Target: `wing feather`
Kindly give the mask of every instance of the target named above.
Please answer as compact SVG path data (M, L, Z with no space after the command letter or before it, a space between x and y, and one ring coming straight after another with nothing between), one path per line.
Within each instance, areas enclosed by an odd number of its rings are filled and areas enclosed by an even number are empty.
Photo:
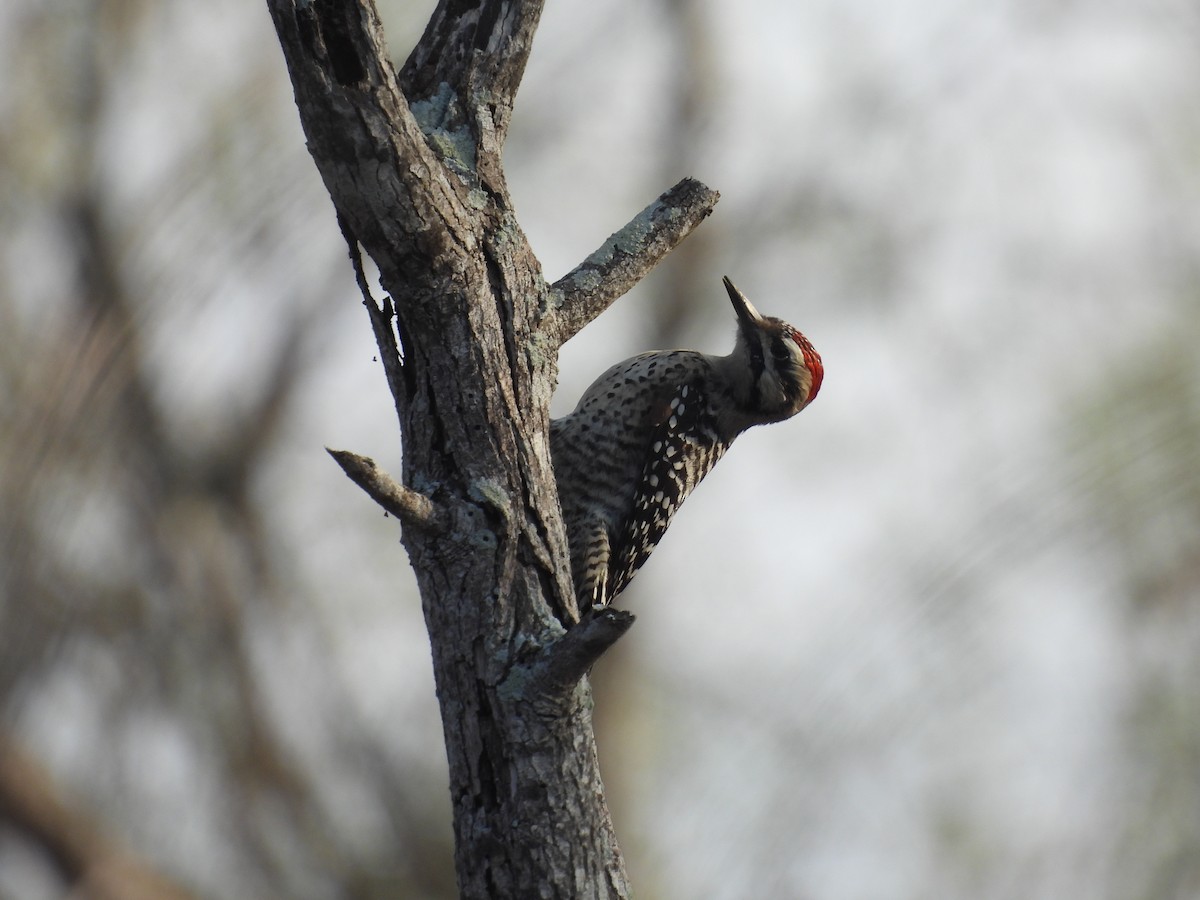
M682 503L722 456L726 448L719 436L716 419L709 402L706 380L700 376L677 385L666 400L652 411L654 422L648 446L648 456L638 481L632 511L614 541L614 561L609 596L617 596L655 549Z

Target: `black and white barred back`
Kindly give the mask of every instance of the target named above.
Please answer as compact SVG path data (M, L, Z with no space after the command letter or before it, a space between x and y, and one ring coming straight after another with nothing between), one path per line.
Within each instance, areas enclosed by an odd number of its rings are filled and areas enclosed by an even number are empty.
M820 357L800 332L778 319L761 316L728 278L724 282L739 319L737 342L730 356L719 357L688 350L658 351L642 354L611 367L587 389L573 413L551 422L551 451L572 560L573 577L580 607L606 605L623 590L660 541L680 505L719 460L737 435L751 426L788 419L814 399L824 377Z

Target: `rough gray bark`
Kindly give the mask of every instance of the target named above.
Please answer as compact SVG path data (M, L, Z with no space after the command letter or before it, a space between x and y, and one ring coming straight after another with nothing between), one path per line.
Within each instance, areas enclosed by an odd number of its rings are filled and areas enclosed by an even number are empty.
M460 893L467 898L624 898L630 891L603 794L592 730L587 668L632 624L632 616L611 609L579 620L549 454L548 413L560 346L643 276L711 211L718 195L690 179L667 192L564 278L550 286L513 214L500 159L514 100L541 10L538 0L441 1L422 38L399 73L389 64L378 17L371 0L268 0L290 73L309 148L337 209L365 293L357 247L372 255L387 297L366 302L394 399L403 437L403 476L397 483L364 458L340 451L333 454L349 475L404 524L404 543L417 576L429 635L448 757Z

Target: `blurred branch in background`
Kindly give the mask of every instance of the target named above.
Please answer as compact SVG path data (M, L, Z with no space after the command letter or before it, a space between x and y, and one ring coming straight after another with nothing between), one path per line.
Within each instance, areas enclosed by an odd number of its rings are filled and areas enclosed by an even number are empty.
M713 25L710 12L703 4L680 0L662 0L666 36L670 39L669 55L674 63L667 68L668 81L663 92L664 119L660 126L661 144L658 158L665 180L701 175L707 151L714 146L719 128L716 105L719 83L712 35ZM687 327L706 318L710 305L700 299L714 295L719 285L721 258L717 250L724 244L720 216L698 231L666 261L645 338L647 348L690 346L696 330Z
M0 688L10 774L38 772L39 803L6 803L0 859L22 859L21 846L47 848L63 885L87 896L111 896L91 882L114 863L135 874L139 866L84 820L105 819L104 832L208 895L316 896L324 883L364 896L381 883L450 897L447 844L427 839L427 817L391 773L368 736L340 700L336 681L305 700L311 723L340 719L336 741L376 797L380 858L334 824L334 813L268 697L272 656L262 654L263 639L287 623L321 646L320 624L305 609L309 588L291 575L293 549L278 544L279 499L264 494L259 484L296 412L297 394L336 320L334 297L349 272L330 241L297 253L297 242L312 236L289 195L309 168L301 145L283 164L264 169L256 160L282 159L277 131L288 109L275 55L258 54L228 72L224 89L182 78L154 97L146 72L163 63L163 41L182 40L160 4L113 2L24 6L5 22L21 79L9 88L4 132L5 193L0 344L5 415L0 453L1 633ZM57 787L17 745L38 746L91 812L76 814L54 799ZM167 137L163 104L186 107L191 127ZM219 37L233 44L256 32L237 16ZM0 878L0 894L59 893ZM137 896L173 896L167 883ZM274 90L255 88L269 70Z
M56 787L45 771L20 751L0 739L0 816L13 827L40 845L64 882L75 886L72 893L101 900L183 900L191 895L166 881L112 844L95 824L73 810L58 796Z

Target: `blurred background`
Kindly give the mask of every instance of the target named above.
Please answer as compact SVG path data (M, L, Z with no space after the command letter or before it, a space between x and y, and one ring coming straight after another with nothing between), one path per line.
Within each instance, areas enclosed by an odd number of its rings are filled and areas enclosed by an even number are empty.
M1184 0L994 2L549 2L515 115L506 166L522 224L553 281L679 178L691 174L724 194L715 214L658 272L564 348L556 414L565 413L602 368L642 350L680 345L726 353L735 328L718 278L728 273L762 310L797 324L823 353L827 376L819 399L795 421L746 435L693 498L623 601L640 623L595 672L601 762L634 885L643 898L1200 898L1200 10ZM326 457L324 445L364 452L398 472L399 434L333 211L305 148L281 55L264 4L228 0L10 0L0 14L0 567L0 898L453 898L445 758L419 601L396 528ZM382 3L394 59L406 57L433 4Z

